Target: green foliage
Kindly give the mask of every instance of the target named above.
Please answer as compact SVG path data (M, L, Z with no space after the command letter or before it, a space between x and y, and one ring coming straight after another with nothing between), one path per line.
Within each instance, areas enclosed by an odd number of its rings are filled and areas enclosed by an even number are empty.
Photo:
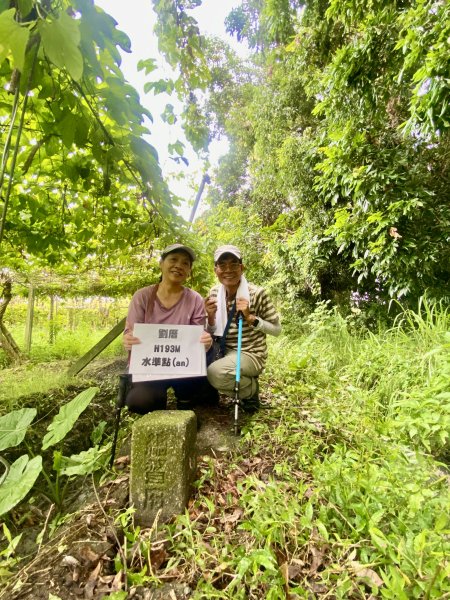
M423 299L416 311L402 310L393 327L370 332L363 327L364 315L358 308L345 317L325 302L306 318L284 314L284 323L295 319L294 335L271 340L268 370L261 378L262 397L273 406L245 422L241 447L231 456L209 457L201 461L197 491L187 511L169 524L143 531L133 525L133 508L128 509L117 517L115 526L124 533L114 566L118 573L126 564L128 585L159 585L172 578L192 586L194 598L280 598L284 593L342 598L373 596L383 598L440 598L448 592L448 504L450 500L447 477L435 458L448 456L448 395L437 396L448 387L448 349L449 313L443 306ZM65 458L55 451L55 468L61 479L100 466L107 454L96 448L77 457ZM418 428L419 406L412 405L418 399L428 398L421 410ZM94 444L100 444L101 428L94 434Z
M128 596L128 592L124 591L118 591L110 593L108 597L112 600L126 600L127 596Z
M79 23L72 18L66 13L61 13L58 18L52 21L40 20L38 27L44 52L52 63L61 69L67 68L67 70L73 79L77 81L81 79L83 72L83 59L79 48L81 36Z
M120 527L123 534L123 543L118 553L115 558L115 569L117 573L122 570L127 572L127 580L130 585L144 585L154 580L152 573L151 557L152 531L148 537L141 535L141 527L134 525L133 516L135 512L135 507L130 507L124 511L119 513L115 520L116 526ZM137 558L139 565L139 571L129 570L127 566L129 562L131 563Z
M430 298L448 297L447 290L449 256L447 238L450 221L447 192L449 182L448 85L450 63L448 57L448 5L431 1L403 5L374 2L367 6L358 2L311 2L296 13L297 4L259 0L243 2L228 18L228 28L254 48L252 81L236 81L212 70L211 98L205 106L226 133L231 140L229 157L223 159L209 193L215 204L221 199L230 204L251 205L266 226L274 226L267 247L276 264L277 287L288 289L291 309L300 301L308 306L320 299L348 306L353 292L367 302L380 303L396 297L413 307L426 289ZM215 100L215 84L222 95L232 91L235 100L224 106ZM274 30L267 29L267 15L272 15ZM278 26L284 35L274 34Z
M330 393L339 393L345 406L330 407L336 427L341 423L363 428L373 420L381 426L382 435L394 436L401 444L413 444L417 450L438 455L448 453L448 420L449 400L446 394L448 385L448 333L450 326L447 310L424 299L417 311L405 310L398 319L395 327L378 333L359 333L358 312L344 318L323 304L308 319L303 320L303 331L310 333L304 337L301 346L294 344L296 349L291 349L289 367L302 382L311 378L315 380L313 390L318 386L324 389L318 395L325 398ZM339 383L331 381L335 376Z
M177 222L168 188L162 177L155 149L142 136L149 133L144 123L152 116L140 103L138 93L125 80L119 68L121 59L118 48L130 52L130 41L124 33L117 30L115 21L90 1L78 0L70 5L66 2L48 2L44 11L39 2L31 1L0 12L1 47L0 52L0 76L3 82L0 94L0 116L5 132L1 137L2 167L0 178L2 189L0 236L5 266L16 267L25 272L37 267L56 265L60 271L88 259L85 268L96 264L120 266L138 253L141 257L151 250L153 240L164 222L169 229ZM128 239L132 230L134 246L123 247L123 239ZM33 16L28 20L20 19L19 10Z
M6 478L0 486L0 515L7 513L27 495L32 488L42 469L42 456L36 456L30 460L28 455L21 455L10 467Z
M37 413L36 408L24 408L7 413L9 414L0 417L0 451L12 447L19 445L24 439L28 427L34 419Z
M10 568L14 567L19 560L15 555L17 547L23 534L21 533L13 538L11 533L6 524L4 522L2 528L4 537L7 542L7 546L0 551L0 580L4 579L12 575Z
M429 373L425 384L408 390L406 397L400 397L394 404L394 417L401 428L406 432L410 442L417 446L424 446L426 450L434 454L445 453L450 446L449 442L450 430L450 393L449 389L450 365L450 333L448 325L448 312L440 307L430 306L426 302L422 308L423 313L406 312L403 319L412 331L415 338L422 343L434 333L433 329L440 329L442 332L439 340L429 339L433 344L431 349L426 346L422 349L423 359L430 362Z
M402 51L404 58L403 68L400 74L401 81L406 78L414 87L410 102L410 116L404 126L406 131L412 134L419 131L426 136L434 137L435 133L441 133L449 129L450 125L448 98L450 89L448 79L449 64L448 41L450 30L450 8L448 4L432 1L423 1L412 4L399 18L401 29L396 48Z
M449 404L449 397L439 397L440 406L422 405L422 428L411 438L409 423L401 418L411 416L411 402L420 391L428 395L430 381L447 381L449 315L443 307L423 299L416 311L403 310L393 327L373 333L361 327L362 313L357 310L345 318L325 302L296 328L294 336L274 339L270 345L270 361L260 390L272 407L245 423L241 448L230 457L206 457L201 463L196 495L185 514L150 534L133 527L128 510L115 522L124 528L126 555L116 559L116 571L122 569L126 557L128 581L136 584L163 583L171 574L192 584L194 598L279 598L287 595L346 598L428 598L437 600L449 593L447 556L449 551L448 477L428 450L437 455L449 447L444 435L431 438L426 424L439 425L441 435L449 428L445 420ZM157 569L150 561L160 553L162 537L166 559Z
M110 328L103 328L93 329L86 325L80 325L76 330L65 332L64 327L56 323L54 331L56 338L53 344L49 344L49 327L41 327L33 332L33 343L29 357L33 364L46 363L52 362L58 360L65 360L74 361L86 352L105 335L110 331ZM103 351L102 356L107 357L123 355L123 348L120 336L109 346ZM18 331L17 340L20 342L23 336L23 328L14 327L11 331Z
M60 475L71 476L90 473L100 466L101 457L105 462L106 447L101 448L97 445L88 451L66 458L59 452L55 450L53 465L56 475L54 483L42 467L42 455L35 456L30 460L28 455L22 455L9 467L4 480L0 485L0 515L6 513L22 500L31 490L41 472L49 485L49 489L57 506L61 508L65 488L61 488L60 481ZM81 413L93 399L99 388L90 388L80 393L72 400L62 407L47 428L48 433L43 437L42 451L62 441L73 426ZM3 438L2 449L17 445L24 437L28 426L36 414L36 409L24 409L4 415L1 419L2 428L9 427L14 423L23 429L13 436L9 430Z
M72 400L61 407L57 415L53 418L52 422L47 429L48 433L44 436L42 446L43 450L60 442L72 428L74 424L80 415L87 407L98 392L98 388L93 387L83 391Z
M69 477L90 474L101 467L105 465L107 460L109 460L109 453L110 447L106 446L100 447L96 445L71 457L61 457L61 461L58 465L58 472L62 475Z
M24 66L26 46L29 38L29 30L23 27L14 19L15 9L6 10L0 14L0 36L3 41L0 50L0 62L10 54L13 58L14 64L19 71L22 71Z
M7 412L13 410L18 404L19 399L24 396L28 396L34 393L49 393L54 389L65 384L67 379L67 375L58 371L55 366L48 363L44 363L39 365L27 365L27 367L19 370L15 368L10 369L4 368L0 371L0 404L2 408L2 412Z
M298 0L269 0L265 1L259 0L244 0L240 6L232 9L225 22L227 32L231 35L235 35L238 41L246 41L249 47L259 51L264 51L275 45L287 43L294 33L293 19L296 11L300 8L301 4Z
M146 84L145 91L152 90L156 93L166 92L170 93L174 91L184 102L184 108L181 116L183 128L187 138L197 152L207 149L209 141L208 128L206 119L199 109L199 102L195 94L195 90L204 90L210 80L210 73L204 57L204 38L200 33L196 20L187 12L200 4L202 0L192 0L188 2L176 0L152 0L153 8L157 16L155 32L158 37L158 49L172 68L177 70L177 78L155 82L151 81ZM139 64L142 69L146 69L146 73L151 72L152 64L148 69L148 62L144 61ZM175 116L169 117L174 120Z
M419 420L419 405L415 416L411 409L418 392L430 399L429 380L448 382L446 361L449 324L448 315L442 307L421 303L419 312L406 311L395 328L375 334L355 335L356 315L345 319L323 306L305 322L300 345L294 338L288 347L285 340L274 343L270 378L283 373L283 380L279 382L279 392L290 404L275 430L265 429L264 443L277 447L277 441L298 448L298 467L304 471L312 463L315 486L324 502L314 503L315 523L329 545L331 532L343 547L351 548L355 541L360 549L351 560L360 564L377 565L376 572L370 573L370 581L384 581L380 589L381 597L421 597L426 589L430 597L439 598L447 589L444 579L442 560L446 550L442 548L442 528L446 528L447 518L441 518L448 499L448 487L427 455L429 449L437 456L448 448L448 398L442 397L433 404L423 402L420 417L422 428L412 436L411 419ZM322 575L322 582L328 586L342 588L343 598L353 585L343 577L336 581L331 573ZM254 515L263 514L260 503ZM412 441L416 445L415 451L407 446ZM288 470L296 469L291 458ZM273 512L277 502L268 502ZM347 563L347 578L352 567ZM309 439L312 432L316 442ZM296 397L301 411L299 416Z

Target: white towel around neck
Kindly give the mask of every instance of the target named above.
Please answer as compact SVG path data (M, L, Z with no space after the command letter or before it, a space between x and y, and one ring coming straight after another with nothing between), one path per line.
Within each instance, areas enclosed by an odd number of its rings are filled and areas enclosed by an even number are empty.
M224 285L220 284L218 289L217 302L216 325L216 329L214 333L217 336L222 336L228 319L226 297L226 291ZM244 275L241 275L240 283L236 293L236 298L243 298L250 301L250 297L248 283Z

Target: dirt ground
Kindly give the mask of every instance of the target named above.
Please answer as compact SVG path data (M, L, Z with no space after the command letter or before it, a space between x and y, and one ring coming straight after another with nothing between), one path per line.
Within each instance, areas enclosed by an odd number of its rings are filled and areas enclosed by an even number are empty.
M48 536L54 513L54 507L29 508L29 514L26 518L17 514L16 519L25 518L19 530L25 528L20 555L27 554L16 574L0 592L0 600L46 600L53 599L69 600L74 598L95 600L106 597L115 591L123 590L126 574L121 570L117 571L115 563L123 550L124 536L122 528L115 523L115 518L128 507L129 461L130 437L125 434L131 430L131 423L136 418L127 414L126 409L121 425L122 438L116 454L114 470L98 481L91 476L83 480L79 477L75 481L75 489L70 490L68 495L70 504L64 508L67 521L60 526L52 536ZM199 423L196 445L199 465L206 454L217 458L223 455L229 455L239 442L239 438L233 435L233 407L230 399L222 398L217 406L194 407ZM123 360L95 361L79 378L81 390L88 385L99 384L101 390L80 428L67 436L75 439L69 444L70 450L75 451L77 437L85 439L88 425L101 418L107 419L110 429L114 424L114 407L119 373L124 372L125 364ZM154 589L148 587L136 586L128 590L128 599L151 600L163 599L182 600L192 595L189 585L173 581ZM152 549L152 565L157 569L166 554L162 546L159 552L157 546L153 554ZM44 531L42 541L37 545L35 540L38 533Z

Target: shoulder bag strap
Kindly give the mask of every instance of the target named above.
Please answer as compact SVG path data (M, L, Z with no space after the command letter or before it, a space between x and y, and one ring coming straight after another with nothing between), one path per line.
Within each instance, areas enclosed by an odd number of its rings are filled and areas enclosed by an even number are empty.
M230 311L226 325L223 334L220 339L220 347L223 354L225 353L225 347L226 337L234 315L236 310L236 300L235 300Z

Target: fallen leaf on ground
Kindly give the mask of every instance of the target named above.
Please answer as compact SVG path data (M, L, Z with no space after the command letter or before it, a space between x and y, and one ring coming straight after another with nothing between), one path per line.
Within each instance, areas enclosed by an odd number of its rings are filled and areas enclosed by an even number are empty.
M129 476L128 475L124 475L112 481L112 484L117 485L128 481L129 480Z
M123 575L123 571L121 570L120 569L114 578L111 587L111 592L118 591L122 590L123 588L123 581L122 583Z
M304 497L308 499L310 499L314 494L314 492L312 488L308 487L305 491L304 493Z
M90 574L84 588L84 598L89 600L93 599L94 595L94 588L98 585L99 581L99 576L102 565L100 561L95 568Z
M96 553L94 552L90 546L86 545L80 548L78 552L79 556L84 560L90 562L95 562L99 560L100 556Z
M285 561L283 564L281 564L279 568L284 582L287 584L289 580L288 565Z
M355 575L362 578L368 578L372 584L378 587L382 586L384 583L380 576L373 570L360 563L356 561L350 561L350 566Z
M244 511L240 508L236 508L233 512L234 513L226 515L221 519L222 523L234 523L238 521L242 516Z
M62 565L65 566L75 567L80 565L80 562L74 557L69 555L65 555L67 556L64 556L61 562Z
M103 565L99 562L97 565L90 574L88 580L89 581L97 581L99 576L100 571L102 566Z
M295 563L291 562L288 566L288 579L291 581L295 581L296 579L303 571L302 565L298 563Z
M165 547L159 547L161 548L151 549L150 554L150 559L152 568L156 570L160 568L163 563L164 563L168 556L164 548Z
M322 564L323 560L323 553L316 547L311 545L310 550L313 558L310 567L309 571L309 575L312 575L316 573L318 569Z
M316 593L317 594L322 594L326 592L327 590L326 586L321 584L318 584L314 582L309 582L309 586L312 592Z

